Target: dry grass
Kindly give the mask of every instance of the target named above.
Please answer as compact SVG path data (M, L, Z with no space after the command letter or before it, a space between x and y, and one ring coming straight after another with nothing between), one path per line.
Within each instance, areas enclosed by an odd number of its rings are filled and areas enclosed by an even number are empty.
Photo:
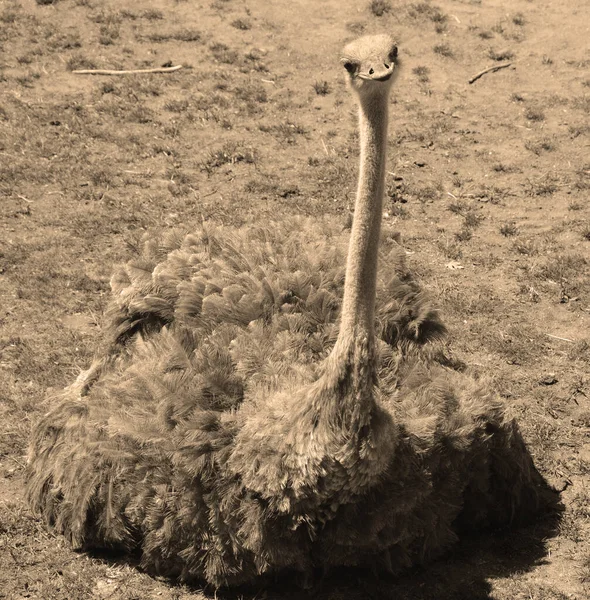
M578 36L583 20L564 6L538 6L535 2L501 5L447 1L406 3L366 2L362 11L350 0L313 8L322 52L301 44L298 34L309 22L299 4L279 3L274 14L263 2L148 3L101 3L94 0L56 1L50 5L7 0L0 7L0 417L0 594L8 598L213 599L214 593L154 579L114 556L94 557L73 553L29 514L21 494L28 428L47 408L51 394L72 381L91 360L108 294L112 265L130 258L144 233L154 228L189 230L204 220L238 225L283 218L283 214L329 215L345 224L354 201L358 155L355 111L344 85L337 52L344 39L385 27L400 36L400 90L392 99L385 227L401 231L409 262L439 306L450 329L450 350L476 373L489 378L514 411L535 459L548 479L572 481L562 496L568 510L555 533L544 525L503 538L482 537L468 542L447 560L390 581L374 581L362 573L326 580L316 596L324 600L404 597L408 600L584 598L590 586L587 433L590 422L587 322L590 294L588 267L590 171L587 160L588 60L565 52L555 29ZM533 69L518 68L518 88L512 78L491 74L466 88L466 78L487 64L490 45L496 60L506 48L520 57L534 56L539 70L551 76L551 86ZM119 78L77 77L70 70L82 68L144 68L169 62L186 65L179 73ZM299 598L290 580L275 588L239 591L234 597ZM547 373L555 373L556 384L539 384Z
M369 9L372 14L377 17L381 17L392 10L392 4L387 0L371 0L369 5Z
M454 58L455 55L453 50L448 42L445 42L437 44L433 47L433 51L437 54L446 58Z

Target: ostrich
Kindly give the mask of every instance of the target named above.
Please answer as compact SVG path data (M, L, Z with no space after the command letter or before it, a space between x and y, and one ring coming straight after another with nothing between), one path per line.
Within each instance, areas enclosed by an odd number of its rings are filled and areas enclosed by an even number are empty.
M345 267L346 234L327 220L314 224L300 220L237 230L207 226L185 237L174 235L146 241L143 256L114 273L106 336L90 369L63 393L59 403L36 425L31 438L26 489L32 509L77 549L111 548L139 554L144 570L182 580L200 579L216 586L240 585L265 575L294 571L305 575L334 566L368 566L392 573L445 552L464 531L519 522L534 516L550 504L551 494L534 465L516 426L494 394L474 380L437 360L437 343L445 328L409 273L400 247L388 236L380 237L386 153L389 95L395 71L397 48L389 35L365 36L347 45L342 56L349 85L358 102L361 152L357 198ZM388 282L377 272L378 254L391 269Z

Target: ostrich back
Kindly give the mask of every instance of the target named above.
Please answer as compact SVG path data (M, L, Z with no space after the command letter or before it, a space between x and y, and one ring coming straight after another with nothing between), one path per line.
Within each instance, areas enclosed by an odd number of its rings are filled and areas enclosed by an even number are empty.
M183 579L202 578L215 585L240 584L266 573L334 565L379 565L391 571L444 551L464 528L502 524L534 513L545 504L545 490L515 425L498 401L478 383L437 363L435 341L445 332L442 323L406 269L403 251L389 234L383 234L377 308L379 403L399 427L394 450L376 484L352 491L345 481L326 482L318 472L305 473L296 499L283 457L272 456L272 446L254 446L242 456L257 456L260 472L267 466L274 484L263 489L248 484L241 475L251 467L231 457L247 414L261 432L288 426L268 408L274 394L313 381L336 340L349 233L326 220L293 219L263 227L235 229L205 226L190 235L173 234L145 240L142 256L117 270L111 281L113 293L102 340L92 367L70 386L33 431L28 472L28 495L33 509L77 548L116 548L139 553L145 569ZM282 394L282 416L292 412L289 395Z

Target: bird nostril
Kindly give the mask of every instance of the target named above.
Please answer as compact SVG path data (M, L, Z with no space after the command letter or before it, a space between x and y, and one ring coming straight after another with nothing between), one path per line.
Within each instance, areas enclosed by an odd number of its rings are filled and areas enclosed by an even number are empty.
M372 75L374 74L374 69L372 68L369 69L369 74Z

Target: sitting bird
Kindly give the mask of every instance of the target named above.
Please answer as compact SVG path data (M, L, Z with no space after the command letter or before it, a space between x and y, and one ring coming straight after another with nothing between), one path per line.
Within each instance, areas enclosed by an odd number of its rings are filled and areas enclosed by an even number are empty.
M342 60L349 86L359 105L360 169L351 234L326 219L314 222L293 218L267 226L217 227L206 224L190 235L171 234L145 240L143 255L115 272L104 337L92 366L72 384L32 431L27 474L27 493L32 508L53 529L65 535L75 549L115 549L140 555L141 566L148 572L182 580L203 580L217 587L248 583L267 575L355 565L393 572L446 552L465 531L513 524L533 517L550 504L551 492L534 466L516 424L492 390L437 358L437 344L446 328L406 267L404 252L391 235L381 235L390 91L395 77L398 49L389 34L358 38L345 47ZM386 265L386 274L378 272L378 260Z

